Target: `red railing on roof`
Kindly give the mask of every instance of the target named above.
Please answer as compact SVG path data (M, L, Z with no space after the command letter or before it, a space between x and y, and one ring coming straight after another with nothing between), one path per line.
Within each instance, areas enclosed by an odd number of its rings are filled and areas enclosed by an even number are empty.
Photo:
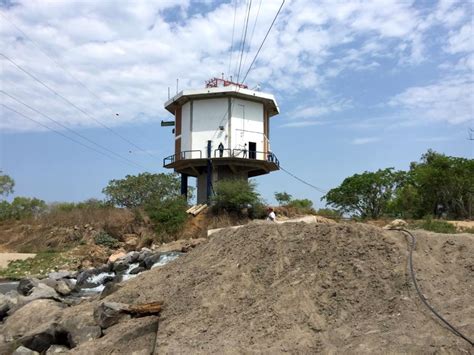
M242 83L238 83L231 81L215 77L211 79L206 81L206 88L210 88L222 86L230 86L232 85L237 86L241 88L246 89L248 88L248 86Z

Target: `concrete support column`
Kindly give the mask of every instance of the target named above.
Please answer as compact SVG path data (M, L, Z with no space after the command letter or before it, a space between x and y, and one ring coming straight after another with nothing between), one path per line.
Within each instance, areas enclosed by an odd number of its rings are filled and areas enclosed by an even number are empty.
M211 159L212 149L212 141L208 139L207 150L207 156L208 160L207 161L207 175L206 192L206 196L207 204L210 204L211 200L212 188L212 163Z
M188 190L188 175L183 173L181 175L181 195L185 197L187 200Z

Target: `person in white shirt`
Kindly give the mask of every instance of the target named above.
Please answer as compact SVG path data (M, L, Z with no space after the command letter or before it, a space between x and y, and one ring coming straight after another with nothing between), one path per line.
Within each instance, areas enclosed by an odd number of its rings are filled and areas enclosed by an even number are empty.
M268 215L267 220L275 222L276 220L276 215L273 209L272 208L268 208Z

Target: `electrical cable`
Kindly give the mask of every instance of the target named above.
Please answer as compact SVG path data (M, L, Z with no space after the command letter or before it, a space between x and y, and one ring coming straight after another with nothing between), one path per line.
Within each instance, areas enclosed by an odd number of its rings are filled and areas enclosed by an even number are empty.
M327 191L312 184L307 182L285 169L281 166L279 166L280 169L297 180L318 191L319 192L326 194L328 191Z
M256 60L266 40L276 20L280 13L283 6L285 2L285 0L283 0L278 11L275 16L265 36L250 65L242 81L244 83L248 75L252 68L252 67Z
M235 30L237 4L237 0L234 0L234 16L233 21L232 36L230 52L228 70L228 76L230 73L230 71L233 53L234 38Z
M418 296L424 305L440 320L445 324L452 333L463 339L469 343L474 348L474 342L463 334L450 323L435 310L428 302L425 297L422 293L417 281L414 269L413 262L413 251L416 246L416 239L414 235L409 231L402 228L398 229L394 228L390 230L397 230L402 232L411 237L411 240L409 254L409 266L411 278Z
M11 20L4 14L0 13L1 16L3 17L14 27L27 39L35 45L38 50L39 50L73 79L99 101L106 107L116 116L120 115L111 109L108 106L98 95L93 92L81 81L56 60L51 56L35 41L30 37L20 28Z
M245 49L245 45L248 27L249 17L250 17L250 13L252 2L252 0L250 0L249 3L246 19L245 24L245 29L243 38L239 64L237 75L237 81L235 82L239 83L240 74L241 70L243 55Z
M76 105L68 99L59 93L34 75L32 73L25 69L3 53L0 53L0 55L24 73L33 79L65 102L79 111L110 132L129 144L139 150L150 155L154 158L158 158L153 155L147 151L143 149L131 141L115 131L95 118L90 114Z
M113 157L105 153L85 144L80 141L68 136L63 133L48 126L22 113L4 104L1 104L2 106L11 111L47 129L61 136L78 144L95 152L105 156L113 159ZM138 165L134 163L132 164L131 164L127 162L128 164L133 165Z
M238 56L242 49L242 45L243 41L245 26L245 18L246 20L248 6L247 5L249 0L246 0L246 2L244 8L244 14L243 18L242 29L240 37L239 46L237 54L237 57L234 70L233 71L233 75L234 81L237 76L238 62Z
M17 102L18 103L28 108L38 114L44 117L77 136L113 155L118 158L126 161L142 169L146 170L146 168L127 158L119 154L100 144L95 142L87 137L72 129L63 124L31 106L19 99L9 94L2 90L0 90L0 94L1 93Z
M259 5L257 11L257 12L253 26L249 42L248 43L248 49L245 54L245 56L243 62L243 67L245 67L247 62L247 58L250 51L251 46L254 35L255 30L261 8L262 0L259 1Z
M250 65L241 83L245 82L246 79L262 48L275 22L280 13L283 6L285 2L285 0L283 0L278 11L277 12L259 48ZM226 109L222 118L212 138L213 139L215 138L216 134L219 130L219 127L225 119L226 115L230 114L229 113L229 109ZM232 112L234 104L234 102L232 102L230 111ZM312 187L318 189L318 188L313 186L310 184L308 185ZM239 82L239 78L237 75L237 83ZM240 89L240 87L237 87L237 93ZM327 193L325 191L321 189L323 193ZM303 182L307 185L309 183ZM248 26L248 22L247 20L247 24ZM256 25L256 20L255 23Z

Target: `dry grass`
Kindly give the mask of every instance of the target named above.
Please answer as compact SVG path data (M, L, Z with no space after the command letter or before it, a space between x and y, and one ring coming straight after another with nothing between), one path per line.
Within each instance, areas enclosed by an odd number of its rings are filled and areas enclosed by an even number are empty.
M98 231L104 231L108 234L120 240L124 234L133 233L140 233L148 228L144 220L137 220L135 214L128 210L113 208L85 208L66 211L57 210L37 218L32 218L15 221L6 221L0 224L0 248L7 251L30 252L35 252L55 250L64 250L82 243L91 238Z

